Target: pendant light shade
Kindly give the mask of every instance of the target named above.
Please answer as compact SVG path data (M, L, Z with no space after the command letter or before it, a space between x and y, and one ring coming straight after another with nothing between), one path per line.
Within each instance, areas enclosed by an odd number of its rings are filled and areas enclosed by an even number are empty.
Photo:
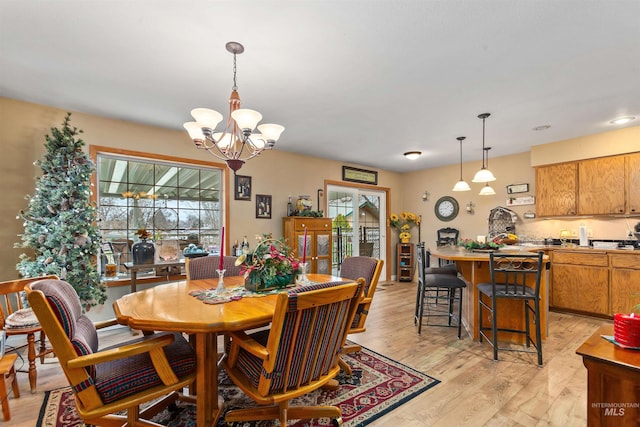
M485 121L490 115L490 113L484 113L477 116L483 120L483 134L482 139L483 157L483 161L482 168L477 172L471 182L488 182L496 180L496 179L492 172L488 168L488 166L485 166L484 156L485 144Z
M496 194L494 189L490 186L488 182L487 181L479 193L479 195L483 196L494 195ZM488 153L491 148L492 147L485 147L487 148L483 148L483 153L486 153L486 157L487 167L488 169ZM484 163L485 154L483 154L483 161Z
M496 194L494 190L489 184L490 183L486 183L485 186L484 185L479 193L480 196L494 195Z
M457 137L458 142L459 140L460 150L460 179L455 185L452 190L453 191L470 191L471 189L467 182L463 180L462 171L462 144L463 140L467 137L461 136L463 137Z

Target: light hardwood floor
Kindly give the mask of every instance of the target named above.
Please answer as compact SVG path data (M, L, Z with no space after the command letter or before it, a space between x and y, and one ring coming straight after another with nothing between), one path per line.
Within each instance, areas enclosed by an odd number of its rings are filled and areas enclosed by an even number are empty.
M367 322L367 332L349 337L354 341L439 379L441 383L371 424L373 426L532 426L586 426L586 389L587 375L581 359L574 351L606 320L555 313L549 315L549 337L543 345L544 367L536 366L535 355L511 352L500 352L500 362L493 362L491 347L486 343L474 342L467 336L458 341L455 328L424 326L420 336L413 324L416 283L387 282L379 285ZM55 359L49 358L43 366L38 363L38 393L31 395L27 374L19 373L21 396L18 400L10 396L11 421L0 423L8 426L33 427L37 419L44 391L68 385ZM114 341L131 337L128 329L121 327L100 332L101 344L107 345Z

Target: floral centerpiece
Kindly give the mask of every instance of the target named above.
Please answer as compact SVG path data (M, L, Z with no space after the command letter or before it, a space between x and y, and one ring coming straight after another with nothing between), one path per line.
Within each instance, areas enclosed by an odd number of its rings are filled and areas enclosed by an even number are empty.
M139 237L140 240L147 240L151 238L152 236L153 235L144 228L139 228L134 234Z
M412 237L410 232L411 228L420 224L420 217L413 213L409 212L402 212L399 216L393 212L389 218L389 225L399 231L399 237L402 243L408 243Z
M298 261L293 255L283 239L274 239L271 234L266 234L262 236L256 236L258 243L253 251L239 256L236 260L235 265L241 267L240 273L245 276L245 286L248 290L255 291L263 291L282 288L294 283L295 273L298 269L299 265Z

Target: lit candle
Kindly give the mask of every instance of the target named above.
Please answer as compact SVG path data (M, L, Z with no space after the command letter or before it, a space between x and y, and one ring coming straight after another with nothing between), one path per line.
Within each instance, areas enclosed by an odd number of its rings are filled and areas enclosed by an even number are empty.
M224 238L225 240L224 233L225 230L223 225L221 232L221 242L220 246L219 265L219 270L222 270L223 268L224 248Z
M307 228L305 228L304 232L303 247L303 251L302 262L305 263L306 261L306 257L307 239Z

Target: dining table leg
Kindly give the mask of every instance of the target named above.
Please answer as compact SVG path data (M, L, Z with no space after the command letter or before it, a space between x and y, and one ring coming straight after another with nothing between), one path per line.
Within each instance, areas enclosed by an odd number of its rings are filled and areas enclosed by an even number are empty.
M215 426L221 414L223 402L218 395L217 346L217 333L196 333L196 340L197 375L196 382L196 400L197 426L202 426L211 427Z

